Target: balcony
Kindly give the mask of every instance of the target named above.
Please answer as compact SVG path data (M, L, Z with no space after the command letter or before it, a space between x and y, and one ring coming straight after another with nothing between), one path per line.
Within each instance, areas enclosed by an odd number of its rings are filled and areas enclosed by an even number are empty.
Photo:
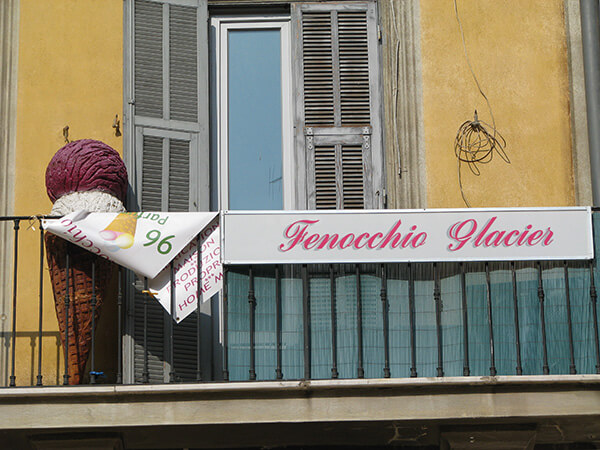
M596 417L599 413L600 355L596 285L600 272L595 260L475 261L391 263L387 262L282 264L262 263L225 265L222 299L213 298L211 308L175 324L153 297L133 290L133 276L120 268L115 298L105 302L102 319L93 323L91 351L82 386L71 386L46 273L43 230L31 229L29 217L1 217L12 231L12 249L5 275L10 274L8 312L3 333L5 387L0 392L7 418L17 409L23 413L28 405L43 405L50 413L42 420L31 415L14 428L64 429L63 417L69 417L69 426L80 430L117 429L125 427L288 423L375 422L386 427L394 420L448 421L452 419L505 421L511 416L521 423L538 423L540 416L559 423L565 416ZM600 213L593 212L595 253L600 247ZM435 442L435 436L426 432L418 443ZM85 419L76 412L81 404L91 415ZM398 417L398 410L409 406L410 416ZM451 406L454 401L462 404L460 411ZM130 438L143 447L143 438Z

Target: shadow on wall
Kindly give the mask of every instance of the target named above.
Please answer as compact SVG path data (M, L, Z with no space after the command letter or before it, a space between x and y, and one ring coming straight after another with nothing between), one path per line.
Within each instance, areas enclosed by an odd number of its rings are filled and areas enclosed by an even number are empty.
M96 382L101 384L115 383L117 370L118 341L117 336L117 306L116 299L104 302L102 313L98 321L95 336L95 371L103 373ZM39 372L39 356L40 336L39 331L17 331L15 335L16 339L16 386L36 386ZM64 355L61 342L60 331L42 331L42 366L41 370L43 386L63 385L64 365ZM0 329L1 352L6 356L2 358L0 386L8 386L12 369L12 332L10 326ZM91 355L88 359L82 384L88 384L91 367Z
M18 331L15 333L17 344L17 360L16 379L17 385L36 385L37 381L38 367L39 331ZM60 384L62 380L61 366L62 354L59 331L42 331L43 363L46 367L42 366L43 384ZM5 353L7 355L4 376L0 382L0 386L8 386L9 382L9 377L12 371L11 354L12 331L1 331L0 338L2 340ZM47 370L49 355L52 355L53 367L51 371ZM29 349L26 353L23 346L29 339ZM22 374L26 371L26 379ZM23 362L27 360L27 367Z

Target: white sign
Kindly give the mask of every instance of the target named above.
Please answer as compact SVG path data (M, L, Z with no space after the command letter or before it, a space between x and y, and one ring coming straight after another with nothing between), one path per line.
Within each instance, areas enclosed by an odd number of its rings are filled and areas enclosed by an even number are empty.
M591 209L586 207L567 208L459 209L419 210L397 210L258 212L226 211L221 214L223 264L284 263L327 263L372 262L538 260L593 259Z
M219 245L219 225L216 212L202 213L140 212L124 213L91 213L84 211L78 211L59 219L43 221L43 228L59 236L104 258L108 259L134 271L140 277L149 278L149 289L170 313L171 303L170 262L173 261L174 269L176 312L172 315L178 323L197 308L198 301L198 283L200 283L200 301L205 301L220 289L222 284ZM198 280L198 264L197 237L201 232L201 261L200 280Z

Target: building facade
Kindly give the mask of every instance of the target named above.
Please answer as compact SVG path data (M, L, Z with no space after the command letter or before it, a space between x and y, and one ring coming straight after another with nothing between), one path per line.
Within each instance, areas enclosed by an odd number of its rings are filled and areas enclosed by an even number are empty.
M375 259L367 264L292 265L280 268L263 264L227 268L226 292L206 303L189 319L175 326L159 306L135 288L135 277L123 271L118 299L106 303L96 334L94 385L63 386L64 360L36 218L51 211L43 180L47 163L66 141L100 139L121 153L129 172L129 211L172 211L565 207L594 205L595 151L588 116L594 97L586 87L594 70L584 66L589 6L585 0L476 1L400 0L295 1L265 0L7 0L0 5L1 61L0 209L3 216L0 267L0 386L0 433L9 448L204 448L356 445L439 448L595 448L600 444L600 406L595 261L588 262L391 264Z

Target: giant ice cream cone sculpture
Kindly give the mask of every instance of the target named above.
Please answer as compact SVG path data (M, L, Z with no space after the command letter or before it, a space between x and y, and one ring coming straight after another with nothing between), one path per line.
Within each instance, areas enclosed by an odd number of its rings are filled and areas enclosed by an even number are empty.
M114 264L66 241L47 232L45 239L47 258L54 295L55 305L63 349L67 352L68 384L78 384L82 381L92 342L92 316L98 322L102 304L116 297L115 282L117 268ZM54 203L52 215L62 215L83 209L93 212L125 212L124 203L127 185L127 173L123 162L117 152L102 142L91 140L82 140L68 143L56 153L46 170L46 183L48 195ZM116 234L115 239L135 231L135 223L124 230L109 230L122 214L106 229ZM116 245L128 240L126 235ZM92 272L92 263L94 263L94 278ZM125 213L126 218L130 221L130 215Z
M45 239L50 276L54 295L55 305L63 350L68 351L67 359L68 363L69 384L80 384L83 377L86 365L91 348L92 336L92 317L95 310L94 320L97 327L102 306L105 300L110 301L110 296L115 297L115 277L117 268L114 263L99 257L80 247L76 246L53 234L47 233ZM68 294L68 320L66 315L67 305L65 299ZM69 256L69 270L66 266L67 252ZM64 340L68 330L68 347ZM92 263L95 263L94 274L92 278ZM93 296L96 303L95 307L92 306ZM67 287L67 275L70 282ZM95 290L93 284L95 278Z

